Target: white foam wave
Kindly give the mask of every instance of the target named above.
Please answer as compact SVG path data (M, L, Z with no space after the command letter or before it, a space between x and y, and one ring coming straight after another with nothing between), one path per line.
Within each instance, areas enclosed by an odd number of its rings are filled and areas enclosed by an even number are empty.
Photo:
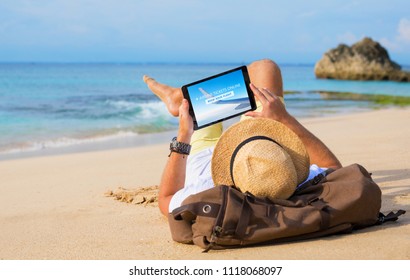
M76 138L62 137L57 139L51 140L41 141L26 143L21 143L13 147L8 148L0 149L0 154L12 154L24 152L30 152L43 150L47 149L60 148L78 145L83 144L88 144L97 143L124 138L130 137L134 137L139 134L129 131L120 131L116 133L108 135L99 135L90 137Z
M139 107L140 105L140 103L133 102L122 100L118 100L120 101L106 101L107 104L115 108L115 109L124 110L133 110Z
M133 112L133 119L138 120L139 122L147 120L148 122L154 119L159 118L167 120L172 118L167 110L165 105L161 102L157 101L144 103L140 103L122 100L117 101L106 101L107 104L111 106L117 110L121 112Z
M146 119L151 119L161 117L166 119L171 118L171 117L167 110L165 106L162 102L151 102L153 103L148 103L141 105L141 111L138 115L139 118Z

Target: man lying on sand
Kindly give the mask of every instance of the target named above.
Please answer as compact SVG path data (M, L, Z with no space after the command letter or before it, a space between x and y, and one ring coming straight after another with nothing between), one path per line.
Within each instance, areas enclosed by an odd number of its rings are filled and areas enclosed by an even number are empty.
M267 59L254 62L247 66L251 82L250 86L259 105L256 111L247 112L241 119L239 123L222 133L222 122L193 132L193 121L189 113L189 106L188 101L184 99L181 89L159 83L152 78L145 75L143 79L151 91L163 101L173 116L179 116L179 130L161 179L159 194L159 208L165 216L181 205L182 201L190 195L209 189L229 178L237 187L243 191L247 190L246 184L247 176L243 176L244 171L231 171L238 166L238 170L247 170L244 174L250 174L258 180L258 189L253 191L253 195L262 195L272 193L265 188L272 186L271 181L265 184L259 185L265 181L279 179L265 174L285 174L282 178L294 178L295 185L292 181L282 182L284 186L278 188L289 189L289 183L294 189L290 192L274 193L279 198L286 198L290 196L297 186L330 168L335 169L341 168L341 163L325 144L310 132L292 116L288 113L284 105L282 79L280 70L276 63ZM264 140L263 145L254 145L249 149L241 149L248 145L242 144L240 148L242 155L235 159L233 168L228 166L232 159L226 159L223 145L217 145L220 138L226 142L240 134L248 135L250 127L259 127L262 131L253 133L258 135L258 141L269 139L269 145ZM298 148L300 153L307 153L307 162L300 162L297 155L293 155L292 149L293 142L301 143L302 148ZM282 140L278 135L288 135L292 140ZM282 166L287 166L285 171L276 172Z

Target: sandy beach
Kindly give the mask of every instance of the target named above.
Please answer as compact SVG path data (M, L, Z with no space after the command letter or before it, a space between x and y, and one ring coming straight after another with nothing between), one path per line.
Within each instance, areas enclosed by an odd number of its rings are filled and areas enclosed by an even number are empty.
M197 246L179 244L172 241L166 220L160 213L155 202L139 204L121 202L105 195L109 190L115 191L119 188L133 189L158 185L168 154L168 138L157 144L136 147L18 159L0 161L0 259L22 260L29 259L201 259L317 259L410 259L410 125L410 109L394 108L353 114L301 120L307 127L327 144L340 159L343 165L359 163L366 167L380 186L383 193L382 212L402 209L409 211L396 222L361 230L349 235L340 235L300 242L215 251L204 254Z

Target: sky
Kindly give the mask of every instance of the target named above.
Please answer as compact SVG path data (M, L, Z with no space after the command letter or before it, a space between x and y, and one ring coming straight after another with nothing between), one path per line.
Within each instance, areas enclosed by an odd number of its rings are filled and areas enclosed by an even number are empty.
M350 45L367 36L381 43L388 51L392 59L402 65L410 65L410 0L392 0L388 1L372 0L293 0L288 1L264 0L169 0L0 0L0 62L111 62L226 63L248 62L262 58L270 58L280 63L314 63L322 57L323 53L341 43Z

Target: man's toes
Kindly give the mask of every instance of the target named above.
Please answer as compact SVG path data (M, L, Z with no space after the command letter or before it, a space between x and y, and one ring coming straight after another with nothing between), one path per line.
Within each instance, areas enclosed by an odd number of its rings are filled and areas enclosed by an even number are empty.
M149 80L151 79L152 80L154 79L146 75L143 76L143 80L146 84L148 81Z

